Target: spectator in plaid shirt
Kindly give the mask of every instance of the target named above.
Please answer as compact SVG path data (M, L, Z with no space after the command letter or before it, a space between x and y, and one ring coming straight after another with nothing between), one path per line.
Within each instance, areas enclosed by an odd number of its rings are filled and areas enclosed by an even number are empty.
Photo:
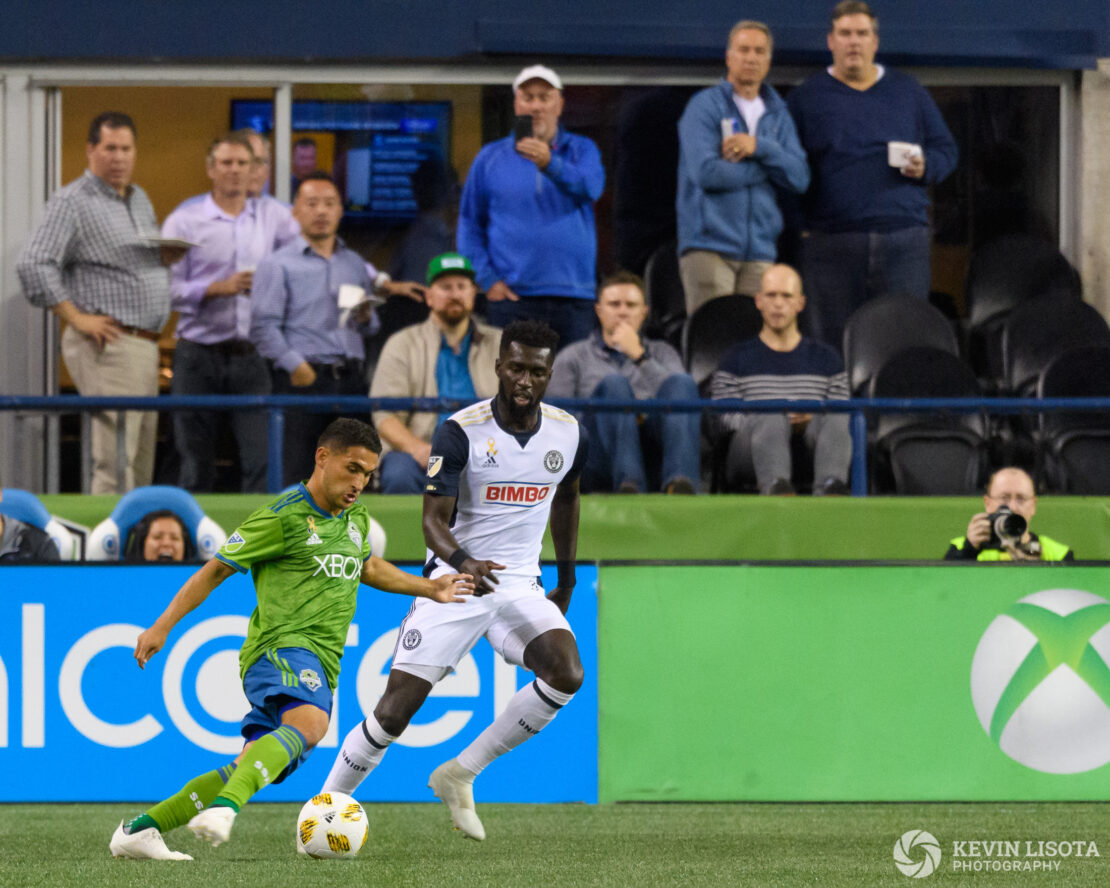
M184 252L158 246L159 228L148 195L131 181L135 160L135 126L129 115L107 111L91 121L86 148L88 167L83 176L54 193L46 207L43 219L24 248L17 269L25 295L33 305L49 308L67 324L62 337L62 356L80 394L88 396L156 396L158 389L158 336L170 313L169 274L165 266L181 258ZM122 460L117 454L117 413L96 413L92 423L93 493L121 493L152 481L157 413L128 412L126 422L126 454Z

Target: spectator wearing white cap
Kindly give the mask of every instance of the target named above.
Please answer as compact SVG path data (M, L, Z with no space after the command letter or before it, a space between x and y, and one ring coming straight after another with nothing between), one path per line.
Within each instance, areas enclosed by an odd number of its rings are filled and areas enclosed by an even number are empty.
M564 102L560 77L542 64L524 68L513 81L516 122L513 134L483 147L472 165L463 190L457 234L457 249L473 262L477 283L488 295L487 319L498 328L518 319L544 320L560 334L560 346L586 338L593 329L597 242L593 207L603 191L605 177L598 148L590 139L566 132L559 124Z

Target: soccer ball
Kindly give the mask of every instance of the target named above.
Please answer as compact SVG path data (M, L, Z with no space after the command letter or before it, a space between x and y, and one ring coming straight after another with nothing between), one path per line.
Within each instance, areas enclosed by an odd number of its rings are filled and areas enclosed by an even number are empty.
M352 858L357 855L368 837L368 818L362 806L350 796L336 792L325 792L317 795L304 804L298 817L297 828L297 850L314 858Z

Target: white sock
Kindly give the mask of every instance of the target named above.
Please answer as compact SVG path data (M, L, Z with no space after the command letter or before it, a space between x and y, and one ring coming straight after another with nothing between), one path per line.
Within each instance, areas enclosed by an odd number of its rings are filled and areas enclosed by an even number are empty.
M331 770L322 788L323 792L334 791L352 794L364 779L380 762L388 747L396 738L386 733L377 722L374 715L370 714L350 731L345 737Z
M572 699L573 695L557 691L537 677L532 683L519 690L511 699L503 712L467 747L458 755L457 760L461 766L475 774L479 773L496 758L514 748L537 733L551 721L562 707Z

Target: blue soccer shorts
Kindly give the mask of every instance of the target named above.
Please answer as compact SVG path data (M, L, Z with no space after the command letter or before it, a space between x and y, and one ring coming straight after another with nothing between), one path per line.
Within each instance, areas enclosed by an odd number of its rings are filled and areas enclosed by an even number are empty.
M283 713L298 706L309 704L321 709L330 717L333 697L320 661L315 654L304 648L269 649L249 667L243 679L244 692L252 708L241 721L241 735L249 742L280 727ZM296 760L292 761L272 783L280 783L307 759L312 749L306 748Z

